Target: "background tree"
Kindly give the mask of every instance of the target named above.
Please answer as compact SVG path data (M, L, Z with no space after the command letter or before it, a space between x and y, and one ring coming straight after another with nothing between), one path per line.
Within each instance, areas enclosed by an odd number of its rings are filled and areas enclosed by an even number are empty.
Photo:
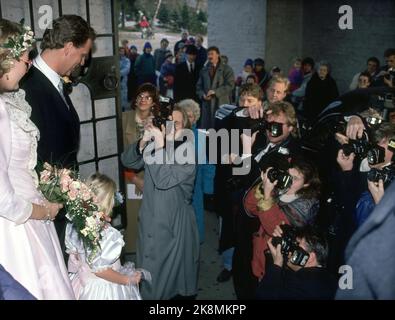
M170 22L170 13L166 5L164 4L162 4L159 10L158 15L158 20L164 25L168 25Z
M180 20L181 28L188 29L189 29L190 19L189 9L185 2L184 5L182 7L180 14Z

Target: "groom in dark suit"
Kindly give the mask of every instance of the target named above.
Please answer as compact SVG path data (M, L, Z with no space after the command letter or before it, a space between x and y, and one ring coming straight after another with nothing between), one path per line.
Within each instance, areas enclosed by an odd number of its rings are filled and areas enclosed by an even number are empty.
M21 83L26 93L26 99L32 107L32 113L31 118L40 131L40 139L38 143L38 161L59 165L63 167L77 168L77 153L79 148L80 132L79 117L66 91L63 87L63 76L69 76L76 67L83 65L91 50L96 35L93 29L81 17L74 15L64 15L53 21L52 29L45 30L41 44L41 54L37 56L33 62L33 66ZM64 253L64 235L66 222L65 213L61 211L56 218L55 225Z
M173 89L174 93L174 98L176 102L180 101L184 99L192 99L197 102L199 101L196 92L196 83L197 83L201 66L196 65L196 59L198 52L197 48L193 45L188 45L186 49L187 60L177 65L176 68L174 80L174 85Z

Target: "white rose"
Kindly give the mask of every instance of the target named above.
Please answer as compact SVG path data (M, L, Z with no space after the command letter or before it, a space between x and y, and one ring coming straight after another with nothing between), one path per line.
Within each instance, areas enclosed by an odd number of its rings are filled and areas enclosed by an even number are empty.
M81 230L81 234L82 234L86 237L87 236L89 232L87 228L83 228L85 229Z
M92 217L88 217L86 220L86 221L85 225L92 229L94 229L96 225L96 220L95 218L91 216Z

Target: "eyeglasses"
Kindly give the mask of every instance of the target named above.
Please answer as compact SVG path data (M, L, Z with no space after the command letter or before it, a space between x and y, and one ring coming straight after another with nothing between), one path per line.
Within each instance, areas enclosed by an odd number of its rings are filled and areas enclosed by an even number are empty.
M32 65L33 61L31 60L24 60L23 58L19 58L20 61L24 62L26 66L26 70L28 71Z
M150 102L151 100L152 102L152 97L147 95L148 96L146 96L142 94L141 94L137 97L137 101L138 100L140 101L145 99L146 100Z

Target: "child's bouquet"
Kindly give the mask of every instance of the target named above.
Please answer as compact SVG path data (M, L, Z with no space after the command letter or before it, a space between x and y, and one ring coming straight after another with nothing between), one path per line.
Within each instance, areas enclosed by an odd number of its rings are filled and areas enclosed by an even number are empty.
M106 223L104 213L99 211L96 197L90 188L80 180L78 173L69 169L61 169L44 162L43 169L40 173L39 185L39 189L48 201L53 202L62 203L67 213L66 217L73 225L84 245L85 251L89 252L88 259L91 261L96 255L100 249L99 242L101 238L101 233Z

